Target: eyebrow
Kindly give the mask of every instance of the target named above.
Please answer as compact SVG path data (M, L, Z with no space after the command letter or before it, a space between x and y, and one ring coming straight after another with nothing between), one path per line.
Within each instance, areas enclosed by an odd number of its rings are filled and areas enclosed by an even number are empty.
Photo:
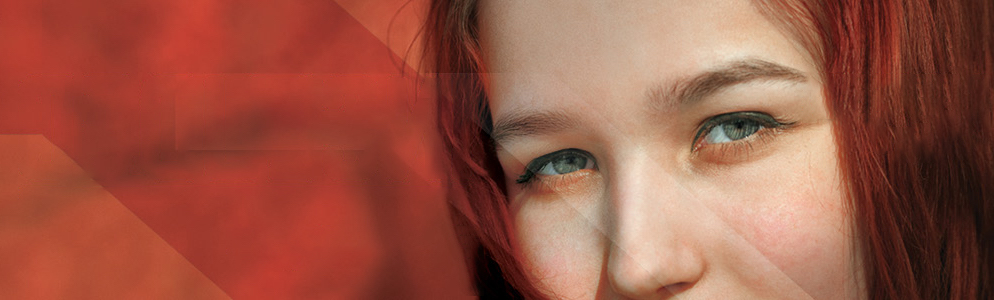
M757 80L778 80L799 83L805 82L807 78L803 72L793 68L760 59L747 59L735 61L720 67L710 70L674 85L669 89L670 93L660 93L660 88L651 89L649 98L655 102L662 102L667 96L678 95L676 103L682 105L694 104L705 98L731 86Z
M562 112L546 111L531 113L523 113L520 111L513 111L506 116L495 121L491 136L494 141L497 148L501 148L502 143L513 138L518 137L541 134L547 132L556 132L571 128L575 128L578 125L576 121Z
M669 97L677 96L674 104L683 106L697 103L706 98L724 89L735 85L758 80L776 80L800 83L807 81L807 76L802 72L796 69L764 60L754 59L747 59L734 61L725 65L709 70L685 80L679 81L668 88L660 86L648 90L647 95L651 105L661 105L670 103ZM578 126L578 122L561 112L549 111L531 112L513 111L495 121L491 136L497 147L501 149L501 144L511 139L527 136L564 131Z

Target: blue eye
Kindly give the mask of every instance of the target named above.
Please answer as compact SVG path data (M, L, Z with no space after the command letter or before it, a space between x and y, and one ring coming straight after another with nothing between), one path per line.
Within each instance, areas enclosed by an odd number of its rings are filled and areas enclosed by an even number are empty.
M727 121L713 127L704 138L705 142L709 144L717 144L730 142L740 140L754 134L765 126L756 121L747 119L738 119L736 120Z
M581 169L588 168L588 160L585 156L574 153L564 153L554 157L543 166L536 170L535 171L536 174L545 175L558 175L570 173L577 171Z
M693 145L694 149L698 148L701 144L717 144L728 143L744 139L755 134L765 128L778 128L784 125L766 113L752 112L734 112L716 116L704 122L694 139Z
M516 181L518 183L525 183L531 180L536 175L551 176L569 174L584 169L592 169L594 165L593 157L588 153L584 151L576 149L564 149L543 156L535 159L526 166L525 174L521 175Z

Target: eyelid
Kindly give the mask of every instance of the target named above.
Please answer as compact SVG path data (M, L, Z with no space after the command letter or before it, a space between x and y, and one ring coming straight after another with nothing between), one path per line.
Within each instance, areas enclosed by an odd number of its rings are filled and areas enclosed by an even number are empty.
M515 181L520 184L527 184L539 177L538 173L542 167L551 162L555 158L565 154L572 154L584 156L592 162L594 170L597 167L596 161L590 153L586 151L574 148L569 148L556 151L546 154L534 159L525 166L524 174ZM556 176L562 176L567 174L555 175ZM542 176L545 177L553 177L551 176Z
M737 163L762 157L777 148L767 144L776 142L778 136L791 130L797 122L783 120L762 112L734 112L716 116L708 119L703 122L692 146L691 155L701 162L706 162L710 165L723 165ZM708 132L723 122L745 118L761 123L761 128L753 134L739 140L723 143L705 144L703 140L704 133ZM742 117L744 113L748 117Z
M542 167L546 164L550 162L555 158L561 155L568 154L575 154L585 156L590 159L594 157L587 152L582 150L573 148L569 148L556 151L539 157L531 161L526 167L526 169L536 172Z
M790 123L782 122L766 113L751 111L740 112L734 112L717 115L703 121L698 128L699 128L692 141L691 148L692 152L696 152L702 145L701 138L708 132L724 122L739 119L748 119L757 122L764 127L759 131L763 131L766 129L775 129L792 124Z
M575 189L579 185L583 185L582 182L591 178L596 174L594 170L590 169L584 169L565 174L549 176L538 176L527 183L532 185L534 192L542 193L551 192L563 192Z
M726 143L714 144L710 144L704 147L698 146L693 154L698 160L720 165L734 163L757 158L762 156L765 151L770 150L767 144L773 142L780 133L783 132L782 128L765 128L741 140Z

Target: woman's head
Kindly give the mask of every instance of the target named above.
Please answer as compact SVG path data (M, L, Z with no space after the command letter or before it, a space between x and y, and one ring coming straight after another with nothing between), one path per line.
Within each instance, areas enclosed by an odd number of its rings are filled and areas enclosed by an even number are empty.
M557 296L574 299L617 294L633 298L651 298L672 293L708 295L711 299L724 292L759 298L799 298L807 293L818 299L838 299L855 290L848 220L843 206L834 143L822 89L822 80L812 56L763 17L748 0L732 1L484 1L477 8L488 105L493 122L492 136L503 172L512 221L527 268L540 287Z
M439 86L439 117L466 200L454 199L457 219L480 244L473 257L483 294L506 283L525 296L586 297L617 295L634 298L655 298L672 294L705 298L723 294L760 297L844 298L866 293L870 296L953 295L958 291L920 286L929 282L950 289L961 282L959 294L976 294L978 272L977 237L980 212L962 223L919 224L937 221L935 214L964 217L991 194L980 187L968 192L947 190L989 182L991 174L970 163L991 164L978 145L962 145L962 136L939 138L917 130L908 120L927 122L956 134L970 123L952 123L949 116L917 111L938 108L956 111L966 95L945 95L944 107L922 99L938 86L974 88L972 95L990 100L990 92L964 82L917 82L900 67L923 67L922 53L906 50L899 24L924 9L913 4L820 6L788 1L505 1L435 1L429 25L429 49L435 49ZM991 135L991 119L973 119L976 134ZM928 183L943 172L969 177ZM914 169L931 163L942 170L939 174ZM959 54L991 64L981 52ZM895 140L906 127L912 140ZM921 281L951 270L954 275ZM951 203L937 202L946 196L959 197ZM894 250L894 257L879 257Z

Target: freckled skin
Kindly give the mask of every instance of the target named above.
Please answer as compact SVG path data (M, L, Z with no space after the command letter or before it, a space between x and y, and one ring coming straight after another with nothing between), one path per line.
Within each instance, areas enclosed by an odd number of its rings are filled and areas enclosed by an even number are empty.
M535 282L553 297L571 299L659 299L675 295L680 299L856 299L860 265L854 261L853 237L839 178L837 157L820 76L809 54L767 20L746 0L711 1L485 0L479 7L481 45L489 74L487 83L490 108L495 119L521 112L556 111L573 119L575 127L502 141L498 157L504 169L519 244ZM669 86L735 59L760 59L801 71L806 79L802 82L762 80L727 86L694 104L646 103L646 91L658 85ZM695 150L692 146L700 124L712 116L738 111L761 112L790 124L778 129L765 128L747 138L725 144L710 144ZM564 175L540 175L525 185L514 182L532 159L570 147L588 152L597 166Z

